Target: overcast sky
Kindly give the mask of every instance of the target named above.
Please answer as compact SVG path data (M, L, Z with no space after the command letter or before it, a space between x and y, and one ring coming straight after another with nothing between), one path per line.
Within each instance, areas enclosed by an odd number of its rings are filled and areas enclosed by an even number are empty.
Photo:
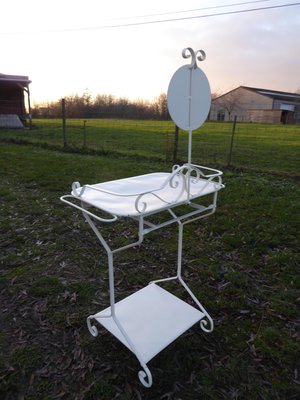
M106 0L9 0L1 3L0 46L1 50L0 73L9 74L28 75L31 80L31 98L33 103L57 99L72 94L83 94L86 89L94 96L98 94L110 94L135 99L145 99L152 100L162 92L166 92L172 75L179 67L187 62L181 55L182 48L191 47L195 50L203 49L208 57L200 66L207 75L213 92L223 93L240 85L294 92L300 89L300 3L295 0L240 1L236 0ZM244 10L266 8L262 10L244 12ZM292 6L270 8L288 4L296 4Z

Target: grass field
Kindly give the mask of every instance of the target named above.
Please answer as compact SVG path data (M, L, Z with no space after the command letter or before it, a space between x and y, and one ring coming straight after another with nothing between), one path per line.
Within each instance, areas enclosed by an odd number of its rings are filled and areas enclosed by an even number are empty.
M169 121L146 121L103 119L86 120L85 131L83 120L69 119L67 123L67 138L68 148L82 151L85 143L85 151L90 150L96 151L100 154L120 154L128 156L157 159L164 161L173 159L174 137L174 124ZM298 174L300 170L300 125L282 125L238 123L236 129L234 137L231 164L238 168L245 168L257 171L271 171ZM193 161L200 164L207 163L222 166L227 166L232 134L232 124L208 122L193 133ZM62 123L58 120L33 120L35 130L0 130L0 141L15 140L44 145L63 147ZM187 133L180 130L179 135L178 160L187 160Z
M145 157L136 148L123 155L125 144L120 145L120 134L115 140L115 151L106 155L79 154L5 142L8 138L21 140L25 132L0 132L0 275L0 399L18 399L151 400L247 399L297 400L300 396L299 361L299 243L300 213L299 156L296 149L297 134L290 133L286 140L278 132L276 143L270 144L264 137L255 147L240 134L250 159L252 149L255 154L263 152L271 156L246 169L224 168L225 189L220 193L219 206L215 216L186 226L183 264L185 278L215 320L215 331L206 335L196 325L149 362L154 382L152 389L145 389L138 381L139 366L134 356L121 344L103 329L97 339L90 336L85 323L86 316L108 306L108 281L106 256L93 234L84 223L81 215L61 203L58 198L69 191L71 182L92 183L161 170L170 170L171 164L151 150L160 134L155 132L151 138L144 136ZM157 277L167 276L176 265L177 227L171 226L147 236L141 247L129 250L116 259L116 289L118 299L128 295ZM133 235L132 227L123 221L103 230L109 241ZM47 130L53 145L59 145L59 131L50 134L52 128L44 123L42 128L28 132L28 141L44 141ZM196 146L223 143L221 134L206 133L194 135ZM129 145L129 134L124 132L122 140ZM131 145L137 147L138 134ZM210 166L223 164L216 159Z

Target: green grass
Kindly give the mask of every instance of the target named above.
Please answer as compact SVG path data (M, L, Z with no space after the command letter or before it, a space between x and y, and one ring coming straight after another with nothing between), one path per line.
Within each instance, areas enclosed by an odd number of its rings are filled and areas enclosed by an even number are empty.
M0 147L0 300L2 307L0 318L0 399L26 398L31 400L56 398L144 400L173 399L244 399L248 400L281 399L297 400L300 394L298 361L299 345L297 339L299 315L299 242L300 188L298 179L289 179L285 173L296 168L296 164L282 170L282 165L272 165L272 174L247 170L225 169L226 188L221 192L216 214L207 219L186 226L184 232L183 266L185 278L215 320L215 330L210 334L203 334L197 325L173 343L149 363L154 382L151 389L142 388L138 380L139 365L134 356L107 332L101 328L99 338L92 338L86 328L85 319L91 313L99 311L109 304L106 255L80 214L59 202L59 196L69 192L71 182L92 183L161 170L169 170L171 165L163 160L155 162L148 158L135 160L133 156L77 154L48 150L34 146L2 143ZM121 298L160 276L166 276L176 269L177 226L170 226L147 236L141 246L116 255L116 296ZM134 235L133 226L121 221L102 230L110 242ZM267 146L263 139L262 150ZM216 134L211 140L219 140Z
M117 154L148 159L169 160L173 159L174 135L174 124L170 121L154 121L95 119L86 120L86 145L84 149L84 129L83 120L70 118L67 122L67 138L68 148L83 151L89 150L104 154ZM231 164L238 168L245 168L259 171L298 174L300 169L300 125L282 125L247 123L238 123L235 132ZM208 163L223 166L228 164L232 131L232 123L222 123L208 122L193 133L193 161L202 164ZM0 141L17 140L42 145L62 147L63 143L62 132L62 124L60 120L33 120L35 130L0 130ZM180 131L179 136L178 156L179 160L187 160L187 142L188 136L186 132Z

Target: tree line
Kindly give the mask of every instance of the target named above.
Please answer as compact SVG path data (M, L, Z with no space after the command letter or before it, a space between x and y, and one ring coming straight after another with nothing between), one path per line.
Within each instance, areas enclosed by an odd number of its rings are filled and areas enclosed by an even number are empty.
M154 119L165 120L170 119L167 106L167 96L163 93L158 96L154 101L140 100L132 100L122 97L119 98L112 95L100 94L93 98L90 93L86 92L81 95L76 94L65 97L66 118L114 118L137 119ZM62 109L61 100L37 104L32 107L31 112L33 118L60 118L62 114Z

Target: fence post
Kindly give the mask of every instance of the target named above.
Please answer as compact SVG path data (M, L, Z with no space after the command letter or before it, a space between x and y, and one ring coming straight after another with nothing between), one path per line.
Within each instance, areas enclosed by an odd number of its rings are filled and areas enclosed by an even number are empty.
M84 120L83 123L83 130L84 136L83 147L86 148L86 122L88 121Z
M178 143L179 129L177 125L175 125L174 140L173 157L173 163L175 163L177 162L178 152Z
M232 157L233 145L234 136L236 127L237 116L234 116L234 118L232 130L231 141L230 148L228 156L228 161L227 166L230 166Z
M65 101L64 97L61 101L62 113L62 117L63 135L63 146L66 147L67 145L66 125L66 112L65 105Z

